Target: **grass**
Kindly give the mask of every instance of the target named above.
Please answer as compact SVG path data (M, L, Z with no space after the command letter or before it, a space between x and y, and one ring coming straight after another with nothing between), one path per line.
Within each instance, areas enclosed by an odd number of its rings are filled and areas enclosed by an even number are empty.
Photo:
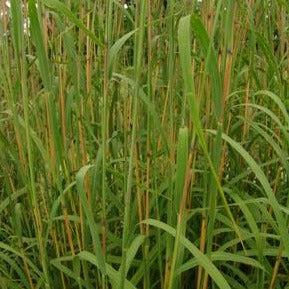
M9 5L2 1L0 8L0 201L0 288L37 288L166 289L215 289L219 288L282 289L289 287L288 186L289 167L288 28L289 5L284 1L255 0L181 1L132 1L126 8L125 1L11 0Z

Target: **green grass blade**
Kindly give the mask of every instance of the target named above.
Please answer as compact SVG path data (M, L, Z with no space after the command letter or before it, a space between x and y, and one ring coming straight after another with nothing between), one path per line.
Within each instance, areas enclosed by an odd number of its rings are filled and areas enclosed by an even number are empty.
M231 289L231 288L223 276L220 272L215 266L210 259L203 254L195 245L186 238L184 236L180 236L180 241L185 248L188 249L197 260L198 264L202 265L205 270L209 273L211 277L218 286L220 288L227 289ZM162 222L156 220L150 219L143 222L148 223L151 225L159 228L165 231L171 235L175 237L176 237L176 230L170 226Z

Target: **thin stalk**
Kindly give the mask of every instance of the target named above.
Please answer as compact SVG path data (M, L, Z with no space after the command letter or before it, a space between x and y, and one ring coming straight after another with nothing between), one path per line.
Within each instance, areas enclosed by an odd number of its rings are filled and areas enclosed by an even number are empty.
M143 48L145 28L145 23L147 11L147 0L144 0L139 3L139 19L138 32L136 38L136 52L134 69L135 81L135 89L134 93L132 115L133 115L132 122L132 133L130 150L129 155L129 168L127 180L127 190L125 194L124 200L125 204L124 219L123 235L122 240L122 256L120 276L120 283L119 288L124 289L124 286L127 267L126 269L127 252L129 244L129 239L131 228L131 222L130 218L131 208L132 186L133 174L133 166L134 152L136 143L137 125L139 90L141 74L141 67L143 59Z

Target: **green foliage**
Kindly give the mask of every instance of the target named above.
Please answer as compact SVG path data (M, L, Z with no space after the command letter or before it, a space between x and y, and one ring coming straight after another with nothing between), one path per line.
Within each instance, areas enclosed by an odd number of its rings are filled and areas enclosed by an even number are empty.
M247 1L149 0L122 1L13 0L0 4L0 125L0 288L124 289L128 288L159 289L230 289L279 289L288 287L289 253L288 220L289 213L288 178L289 174L288 49L288 28L289 6L286 1L254 0Z

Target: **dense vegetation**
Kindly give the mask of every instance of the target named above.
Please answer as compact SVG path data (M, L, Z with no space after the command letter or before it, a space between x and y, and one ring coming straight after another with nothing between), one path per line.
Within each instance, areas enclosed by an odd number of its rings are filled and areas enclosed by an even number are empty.
M1 1L0 14L0 246L0 288L46 288L180 289L184 288L285 289L289 280L289 236L288 232L289 196L288 175L289 120L288 69L289 5L287 1L253 0L167 0L140 0L136 1L110 0L93 1L89 0L11 0Z

